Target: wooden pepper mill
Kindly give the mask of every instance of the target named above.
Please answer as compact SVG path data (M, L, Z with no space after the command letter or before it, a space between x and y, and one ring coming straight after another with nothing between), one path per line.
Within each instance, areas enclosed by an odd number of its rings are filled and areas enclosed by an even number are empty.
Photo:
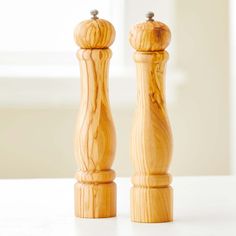
M144 222L148 223L173 221L173 202L173 191L170 185L171 181L171 177L168 173L168 168L171 160L172 152L172 138L170 126L167 115L164 89L165 77L165 66L168 59L168 54L165 50L170 41L171 35L169 28L163 23L153 20L154 14L150 12L146 15L148 21L135 25L132 29L129 35L129 40L131 45L136 51L134 54L134 59L136 63L138 96L137 97L137 106L132 134L131 154L134 172L132 176L132 182L133 186L131 190L131 220L137 222Z
M115 130L110 109L108 94L108 66L112 53L109 47L113 42L115 37L115 31L113 25L109 22L103 19L97 18L98 10L91 10L92 18L78 24L75 30L75 42L81 47L76 54L79 60L81 77L81 96L75 142L75 147L76 159L78 166L78 170L76 174L77 183L75 185L75 215L79 217L88 218L95 218L112 217L116 215L116 185L113 181L115 178L115 172L110 169L114 158L116 142L115 137Z

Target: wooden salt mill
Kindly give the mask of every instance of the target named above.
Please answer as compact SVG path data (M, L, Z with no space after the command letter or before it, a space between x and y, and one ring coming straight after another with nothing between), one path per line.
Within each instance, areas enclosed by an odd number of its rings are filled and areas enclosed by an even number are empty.
M134 54L134 59L136 63L138 96L137 94L137 106L132 134L131 153L134 172L132 176L132 182L133 186L131 190L131 220L137 222L144 222L148 223L173 221L173 191L170 185L172 177L168 174L168 170L172 154L172 138L170 126L167 115L166 108L164 85L165 81L165 66L169 56L165 50L170 41L171 35L169 28L163 23L153 20L154 14L150 12L146 15L148 21L135 25L132 29L129 35L129 40L131 45L136 51Z
M114 158L116 142L115 137L115 130L110 109L108 94L108 66L112 53L109 47L113 42L115 37L115 29L111 23L103 19L97 18L98 10L91 10L92 18L78 24L75 30L75 41L80 48L77 53L80 66L81 82L81 96L75 142L75 147L76 159L78 166L78 170L76 174L77 183L75 185L75 215L79 217L88 218L95 218L112 217L116 215L116 185L113 181L115 178L115 172L110 169Z

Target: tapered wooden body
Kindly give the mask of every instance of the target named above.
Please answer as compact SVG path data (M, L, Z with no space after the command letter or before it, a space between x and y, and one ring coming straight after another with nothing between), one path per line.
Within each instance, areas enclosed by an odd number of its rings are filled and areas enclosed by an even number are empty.
M165 92L165 69L168 58L168 53L164 50L150 50L148 45L153 46L152 42L147 41L145 45L145 39L150 40L150 37L140 37L142 40L140 46L148 50L138 51L134 52L134 59L136 64L137 78L137 105L133 127L131 147L131 153L133 168L132 182L133 186L131 190L131 217L132 221L139 222L153 223L158 222L167 222L173 220L172 189L170 185L172 177L168 174L168 170L172 154L172 138L171 131L166 109ZM136 30L130 37L131 45L136 47L138 40L134 40ZM142 24L149 29L156 26L157 22L148 22Z
M110 109L108 93L108 71L109 61L112 54L110 48L99 48L100 39L103 35L99 28L99 24L103 24L107 21L100 19L97 19L86 22L82 22L82 30L80 24L77 30L77 41L86 39L90 42L84 41L82 45L87 45L89 48L83 48L78 50L77 55L80 66L81 83L80 92L80 101L75 142L75 150L78 169L76 176L77 182L75 185L75 215L79 217L90 218L95 218L112 217L116 215L116 185L113 181L115 178L115 173L111 168L114 158L116 142L115 137L115 130ZM87 26L94 32L95 38L92 37L91 31L87 30ZM95 42L98 48L92 49L91 45ZM108 38L115 35L111 31L107 31L110 35ZM82 36L90 32L90 37ZM102 43L107 42L103 40ZM114 41L110 39L108 41Z

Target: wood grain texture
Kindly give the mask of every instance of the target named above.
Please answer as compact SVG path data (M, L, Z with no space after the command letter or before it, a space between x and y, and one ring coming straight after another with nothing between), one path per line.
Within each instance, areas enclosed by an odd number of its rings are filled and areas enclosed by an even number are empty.
M110 22L103 19L90 19L92 20L87 20L83 21L77 25L75 31L74 35L75 41L80 47L80 48L89 49L97 49L108 48L113 42L115 38L115 30L113 26Z
M159 51L157 52L135 52L134 59L136 63L137 73L137 87L138 91L137 102L137 106L132 133L131 154L134 172L132 178L133 187L131 190L131 219L136 222L144 222L148 223L159 222L167 222L173 220L172 205L172 189L169 185L171 182L171 177L168 173L168 170L172 154L172 137L166 109L164 81L165 77L165 66L169 54L165 51Z
M165 50L168 45L169 45L171 38L171 33L167 25L161 22L157 21L153 21L149 22L146 22L134 25L129 35L129 41L133 48L134 48L138 51L145 51L149 52L156 51L160 51Z
M75 142L75 150L78 167L78 171L76 174L77 183L75 185L75 215L79 217L93 218L108 217L116 216L116 185L113 181L115 177L114 171L110 169L114 159L116 142L115 135L115 130L110 109L108 94L108 65L111 55L111 49L80 49L77 54L80 63L81 81L81 97L79 109L76 135Z

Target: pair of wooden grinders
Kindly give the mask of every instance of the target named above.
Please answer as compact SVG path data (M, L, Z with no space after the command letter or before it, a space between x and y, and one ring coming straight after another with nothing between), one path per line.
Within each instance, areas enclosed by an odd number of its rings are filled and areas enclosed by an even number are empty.
M171 35L169 29L165 24L153 20L154 13L149 12L147 16L147 21L134 26L129 35L130 44L135 49L134 58L136 64L138 85L137 108L133 126L131 152L134 172L132 176L131 203L131 220L137 222L167 222L173 220L173 200L171 184L171 176L167 173L172 153L172 137L166 109L164 90L165 65L169 55L165 50L169 43ZM97 17L98 10L91 11L92 18L78 24L75 30L75 40L80 48L77 53L80 65L81 81L81 96L75 142L76 158L78 165L78 170L76 174L77 183L75 185L75 215L84 218L100 218L116 216L116 185L113 181L115 177L115 173L111 168L114 157L116 144L115 131L109 104L108 89L108 65L112 54L109 46L113 43L115 36L115 30L111 23Z

